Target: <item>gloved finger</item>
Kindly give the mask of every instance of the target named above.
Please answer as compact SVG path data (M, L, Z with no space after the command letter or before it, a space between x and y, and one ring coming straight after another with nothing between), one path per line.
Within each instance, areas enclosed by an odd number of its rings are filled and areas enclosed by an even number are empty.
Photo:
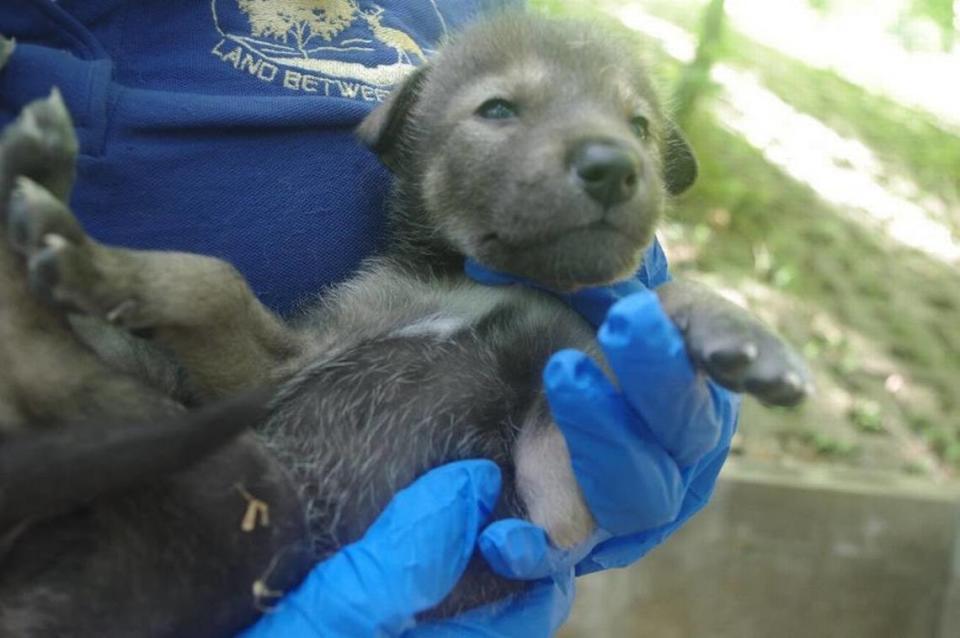
M481 552L494 571L504 577L516 580L541 580L570 569L588 555L597 544L609 538L609 533L599 530L575 548L559 549L551 543L545 530L529 522L517 519L504 519L490 524L481 534L477 544Z
M573 350L566 350L553 355L544 372L545 389L555 422L566 438L574 471L589 507L600 527L615 535L627 534L662 525L674 519L681 505L684 489L681 473L674 459L649 433L595 363L586 354Z
M556 572L557 550L551 546L546 533L542 528L522 520L514 519L507 519L492 523L482 532L478 541L478 547L493 571L504 577L517 580L538 580Z
M267 625L264 635L333 636L394 635L412 625L414 615L439 603L452 589L462 575L475 548L478 535L496 504L501 484L500 470L490 461L462 461L433 470L396 495L387 508L358 542L348 546L314 569L296 591L284 598L278 611L266 617L256 626Z
M716 392L716 401L721 424L720 440L717 446L712 450L692 468L688 481L688 494L704 504L710 499L716 485L717 479L727 459L733 437L736 431L742 396L710 383L711 390Z
M572 607L575 593L573 569L537 584L531 590L497 603L476 609L448 620L419 626L405 633L405 638L548 638L554 635L566 620Z
M632 278L625 281L601 287L584 288L574 293L560 295L561 299L570 306L596 328L600 327L605 320L610 308L620 300L638 292L647 290L646 286L637 278Z
M683 471L684 483L688 485L678 517L665 526L622 537L601 540L585 559L577 563L575 573L579 576L607 569L623 567L635 562L679 528L706 505L711 497L718 477L729 452L731 439L735 433L741 396L719 388L720 393L717 397L722 430L719 444L695 465Z
M718 476L725 462L729 452L729 445L717 447L695 466L687 471L686 482L688 487L679 512L675 520L662 527L641 532L636 534L603 540L596 545L587 558L577 563L576 572L578 576L613 568L620 568L634 563L662 542L706 506L712 496ZM732 420L725 424L725 429L733 429L734 422Z
M685 350L682 336L663 310L656 295L651 292L640 292L621 300L612 307L597 338L619 382L624 396L659 442L673 457L681 467L690 466L718 444L721 428L714 391L709 388L705 377L695 371Z

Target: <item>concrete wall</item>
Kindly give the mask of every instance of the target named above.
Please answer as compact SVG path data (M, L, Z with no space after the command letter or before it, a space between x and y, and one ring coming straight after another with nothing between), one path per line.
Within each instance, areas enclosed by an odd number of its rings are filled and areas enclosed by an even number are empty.
M896 477L834 471L821 467L774 469L731 463L726 469L713 502L699 517L633 568L580 579L575 610L562 638L640 637L667 638L960 638L960 490L957 486L937 487Z

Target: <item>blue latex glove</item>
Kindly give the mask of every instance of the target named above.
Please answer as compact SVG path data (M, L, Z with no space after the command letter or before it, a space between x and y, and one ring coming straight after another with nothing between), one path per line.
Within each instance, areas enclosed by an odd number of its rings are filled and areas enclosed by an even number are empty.
M558 295L598 328L598 340L620 386L614 387L594 362L582 352L567 350L553 355L544 372L545 389L556 423L567 439L575 473L589 506L601 529L586 543L574 551L559 551L551 546L543 530L520 520L499 521L488 527L479 540L481 549L496 571L511 578L538 579L574 566L578 575L631 564L669 536L707 503L727 454L739 411L739 397L713 384L694 370L687 356L680 333L664 313L655 294L647 288L669 280L662 252L656 244L649 253L637 278L612 286ZM476 280L491 285L523 284L543 289L535 283L488 270L474 262L467 262L467 273Z
M298 589L285 597L274 612L264 616L259 623L242 634L245 638L276 637L335 637L396 636L414 625L414 615L439 603L458 581L475 549L477 536L496 504L501 484L499 468L490 461L464 461L441 467L426 474L397 495L360 541L346 547L330 559L315 567Z
M458 462L430 471L396 496L362 539L315 567L298 589L284 597L276 609L240 635L244 638L361 638L371 636L405 636L409 638L452 638L461 636L535 638L551 636L565 620L572 605L574 589L572 569L553 576L523 594L450 620L413 627L415 614L438 604L457 583L476 547L477 536L497 502L501 483L499 468L491 462L480 460Z

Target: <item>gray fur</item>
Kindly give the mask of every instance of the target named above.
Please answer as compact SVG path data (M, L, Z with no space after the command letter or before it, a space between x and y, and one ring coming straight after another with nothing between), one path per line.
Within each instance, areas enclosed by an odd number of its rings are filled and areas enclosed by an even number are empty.
M567 290L614 281L633 274L649 244L668 197L689 187L696 175L696 161L682 136L663 115L644 71L614 34L587 26L511 14L473 27L407 80L359 129L360 138L381 155L396 177L391 216L393 239L385 254L369 259L357 276L332 291L296 321L285 324L260 305L232 266L206 256L128 251L100 245L82 233L63 203L62 178L20 180L10 208L9 233L21 260L0 249L14 281L31 281L33 295L128 330L146 331L184 367L193 396L205 402L264 384L276 384L268 418L257 430L270 467L289 471L308 524L304 537L319 560L359 537L396 492L431 467L462 458L490 458L504 470L504 489L495 517L526 516L545 526L554 543L571 546L590 534L595 525L572 474L566 444L551 420L541 386L541 372L549 355L562 348L578 348L599 357L591 326L549 294L525 288L480 286L463 276L463 256ZM801 361L775 336L742 311L679 281L660 290L666 309L684 332L692 359L722 383L783 405L800 401L809 383ZM588 144L613 145L630 164L630 194L610 200L587 193L584 173L569 160ZM515 592L521 585L497 577L477 558L456 590L435 613L447 614ZM480 117L477 108L494 97L518 104L519 116L506 122ZM649 134L638 134L630 121L641 115L649 121ZM114 389L97 387L101 402L120 401ZM30 300L36 311L62 324L59 314ZM110 373L125 379L133 367L116 362ZM34 415L24 412L14 422L30 427ZM289 511L296 503L280 493L278 502ZM187 617L197 608L185 604L179 617ZM0 393L13 388L0 375Z

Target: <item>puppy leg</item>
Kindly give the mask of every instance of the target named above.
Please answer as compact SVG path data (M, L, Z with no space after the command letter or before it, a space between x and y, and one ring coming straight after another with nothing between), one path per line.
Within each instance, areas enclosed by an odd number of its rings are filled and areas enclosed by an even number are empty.
M8 200L15 174L27 174L44 183L50 190L63 196L69 191L73 178L73 160L77 147L71 128L61 126L57 114L63 106L55 94L48 100L39 102L0 138L0 433L9 433L30 426L54 425L66 421L80 421L86 418L143 415L151 411L157 414L169 414L179 410L173 403L160 395L146 392L132 379L114 374L76 340L62 315L37 300L28 289L25 264L10 248L7 235Z
M800 403L809 392L812 386L809 373L802 359L778 336L749 313L702 286L687 281L673 281L656 290L666 312L682 332L688 352L694 363L710 375L717 383L734 391L751 393L763 402L774 405L791 406Z
M573 471L569 450L563 434L547 416L541 416L534 421L529 420L522 428L514 450L517 491L527 511L528 519L545 530L553 544L562 548L572 548L590 536L596 528L596 523L586 503ZM547 412L545 405L536 412Z
M64 202L72 179L76 145L69 116L56 94L48 100L29 105L19 119L4 132L5 154L18 159L4 162L0 170L9 195L8 235L11 245L25 258L27 279L34 294L60 308L104 318L117 326L136 331L149 331L156 340L170 347L189 373L195 386L206 399L266 381L264 373L295 352L295 339L283 323L258 302L239 273L227 263L214 258L183 253L135 251L103 246L87 236ZM21 157L44 156L47 172L38 171Z

